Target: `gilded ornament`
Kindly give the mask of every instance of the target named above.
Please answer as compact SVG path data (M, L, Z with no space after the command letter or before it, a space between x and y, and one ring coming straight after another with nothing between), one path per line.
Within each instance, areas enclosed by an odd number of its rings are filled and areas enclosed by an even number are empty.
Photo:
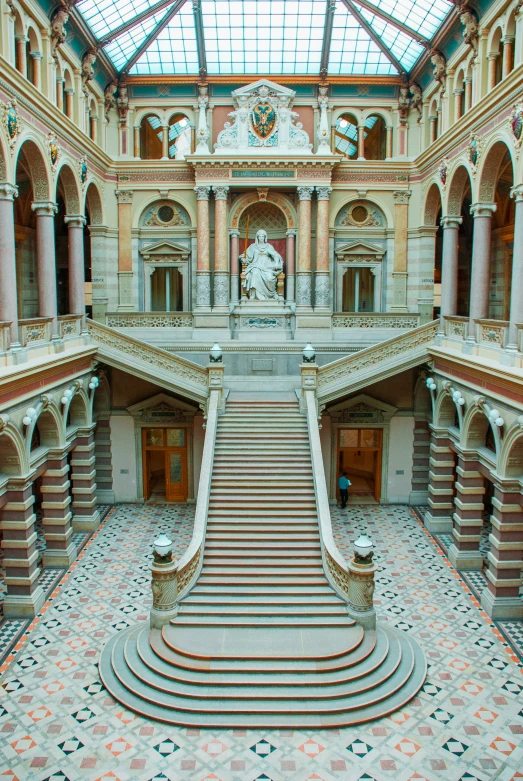
M510 127L514 140L515 145L518 152L523 141L523 101L515 105L510 116Z
M275 129L277 117L273 107L269 102L258 102L253 108L251 114L251 123L253 132L261 139L265 140L269 138Z
M467 150L467 154L470 164L473 176L477 171L477 167L479 160L481 152L481 140L476 133L472 133L469 142Z
M8 135L10 147L12 151L18 137L22 131L22 121L18 109L17 101L15 98L2 105L3 121Z
M49 133L47 139L48 137L48 145L49 155L51 166L53 173L56 171L56 167L60 156L61 151L54 133Z
M440 179L443 189L445 189L447 180L448 163L448 159L444 158L441 163L439 167L439 173Z
M88 168L87 159L84 157L79 160L79 168L80 180L83 187L86 183L88 175Z

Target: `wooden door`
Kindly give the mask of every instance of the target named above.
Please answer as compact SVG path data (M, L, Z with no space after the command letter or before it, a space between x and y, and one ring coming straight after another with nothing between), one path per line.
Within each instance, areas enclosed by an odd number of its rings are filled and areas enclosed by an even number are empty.
M338 447L338 478L345 470L354 486L352 492L358 494L356 485L359 479L370 484L370 490L376 502L380 501L381 491L382 447L382 429L374 428L372 429L340 429Z
M165 451L166 501L171 502L183 502L187 500L187 461L185 449L180 448L175 450L171 449Z

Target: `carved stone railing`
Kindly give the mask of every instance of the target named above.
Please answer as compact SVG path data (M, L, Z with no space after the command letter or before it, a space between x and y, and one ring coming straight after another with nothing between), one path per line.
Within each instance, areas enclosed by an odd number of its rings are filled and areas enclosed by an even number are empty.
M420 323L420 315L416 313L410 314L382 313L334 313L332 316L332 328L355 329L410 329L417 328Z
M318 400L323 403L336 399L340 394L354 391L368 383L370 377L375 382L397 372L413 367L429 357L428 348L433 343L439 327L439 321L434 321L417 328L322 366L318 371Z
M114 328L192 328L194 320L192 313L176 312L169 313L163 312L134 312L130 313L112 312L106 313L106 326Z
M52 318L46 317L38 317L34 318L19 320L19 338L23 347L36 343L49 341L51 337L51 328Z
M11 323L6 321L0 321L0 353L6 352L9 348L10 342L10 329Z
M73 338L79 335L81 330L81 323L83 315L79 314L62 315L58 317L59 336L64 339Z
M479 319L474 321L476 326L476 340L478 344L484 344L502 348L506 347L506 341L509 322L507 321L484 319Z
M450 339L463 340L467 339L469 317L457 316L444 316L444 335Z
M201 403L206 401L208 394L208 370L200 365L122 333L121 331L104 326L91 320L87 320L87 328L92 340L97 346L97 354L108 364L127 372L132 360L133 374L149 381L153 379L164 388L180 393Z

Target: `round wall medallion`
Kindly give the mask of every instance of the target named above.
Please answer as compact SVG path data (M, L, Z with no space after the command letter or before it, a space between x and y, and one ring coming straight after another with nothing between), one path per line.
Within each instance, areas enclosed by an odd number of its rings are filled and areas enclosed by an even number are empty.
M172 207L167 205L162 205L158 211L158 216L161 221L167 223L172 220L174 215L174 211Z
M352 219L357 223L361 223L365 222L368 217L368 211L365 207L361 205L357 205L352 209L351 214Z

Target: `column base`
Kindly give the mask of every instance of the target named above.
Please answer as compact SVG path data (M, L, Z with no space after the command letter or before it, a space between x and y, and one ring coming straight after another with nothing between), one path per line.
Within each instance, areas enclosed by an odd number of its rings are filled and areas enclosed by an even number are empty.
M100 514L97 509L92 515L73 515L72 524L73 531L95 531L98 527L100 523Z
M75 560L77 555L77 547L72 543L64 550L45 549L42 558L44 568L69 568Z
M367 611L357 611L352 609L350 605L347 605L347 612L349 617L366 630L376 630L376 612L374 608Z
M177 604L170 610L158 610L153 607L150 612L150 629L161 629L165 624L169 623L171 619L177 617L179 610L179 605Z
M5 617L12 618L33 618L39 613L45 602L45 594L41 586L37 586L31 594L27 595L14 595L6 593L3 604L3 613Z
M488 587L481 593L481 605L491 619L495 620L502 619L523 619L523 601L520 596L508 597L496 597Z
M423 522L426 529L432 534L451 533L453 528L452 518L450 516L436 517L432 516L430 512L427 512L424 517Z
M409 505L414 506L422 506L427 504L428 498L428 490L412 490L409 496Z
M458 570L470 570L481 571L483 567L483 557L479 551L459 551L453 542L448 551L447 555L452 565Z

